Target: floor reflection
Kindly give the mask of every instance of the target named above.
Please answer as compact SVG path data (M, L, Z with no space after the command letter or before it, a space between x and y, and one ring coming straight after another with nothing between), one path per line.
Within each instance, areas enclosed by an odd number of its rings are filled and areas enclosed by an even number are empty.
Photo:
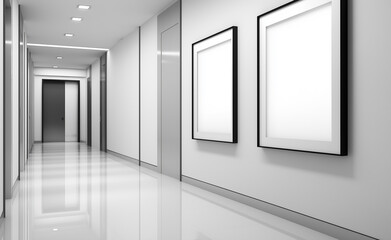
M68 143L35 144L26 169L16 187L13 199L7 201L7 217L0 227L0 239L13 240L123 240L207 240L268 239L289 240L294 239L313 240L334 239L279 218L186 184L125 161L114 156L90 149L84 144Z

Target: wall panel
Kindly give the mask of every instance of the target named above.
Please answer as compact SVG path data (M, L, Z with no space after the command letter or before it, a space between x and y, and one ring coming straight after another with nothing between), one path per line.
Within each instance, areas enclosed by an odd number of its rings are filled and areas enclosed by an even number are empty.
M157 166L158 136L157 132L158 120L158 101L157 97L158 85L157 79L158 75L157 68L157 47L158 43L157 28L157 17L155 16L141 26L141 42L140 46L141 60L141 79L140 83L141 105L140 113L141 117L141 142L140 140L141 148L141 161L152 165Z
M96 62L92 64L91 69L91 82L92 86L91 92L92 90L92 122L91 120L92 127L91 125L92 131L92 147L98 149L100 148L100 60L97 60Z
M124 38L118 43L108 52L107 63L107 149L114 152L139 160L139 32L137 30Z
M391 221L391 194L389 190L391 162L391 154L387 146L391 145L390 135L391 109L389 100L391 85L391 69L388 64L391 60L391 32L389 28L381 27L383 23L391 21L391 17L386 9L391 9L391 1L379 0L374 4L366 0L349 1L349 111L349 155L345 157L338 157L315 154L257 148L257 16L288 2L287 0L250 0L240 1L230 0L200 1L183 0L182 57L182 114L183 174L196 179L286 208L365 234L382 239L391 239L391 229L387 226ZM234 25L238 26L238 74L238 144L233 145L218 143L196 141L191 139L191 43Z

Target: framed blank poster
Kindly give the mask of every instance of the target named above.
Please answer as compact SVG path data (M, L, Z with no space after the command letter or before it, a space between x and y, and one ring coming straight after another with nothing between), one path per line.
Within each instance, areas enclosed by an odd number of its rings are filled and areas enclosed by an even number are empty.
M193 102L192 139L233 143L237 143L237 27L232 27L192 44L192 56L193 84L192 92Z
M346 24L346 0L302 0L291 2L258 17L258 146L262 147L284 149L338 155L347 155L347 68L346 37L347 33Z

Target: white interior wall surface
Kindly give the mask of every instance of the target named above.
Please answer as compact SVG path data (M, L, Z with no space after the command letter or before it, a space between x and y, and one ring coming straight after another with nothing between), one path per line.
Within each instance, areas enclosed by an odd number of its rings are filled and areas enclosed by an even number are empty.
M92 117L91 121L92 137L92 147L96 149L100 149L100 60L97 60L96 62L91 65L91 82L92 102L91 111L92 111L91 115Z
M107 149L111 151L115 152L134 159L139 159L139 31L136 30L118 42L113 48L109 50L107 57Z
M34 73L35 77L34 78L34 142L42 142L42 83L43 79L58 80L64 80L79 81L80 93L80 142L86 142L87 138L87 103L86 70L57 69L43 68L35 68Z
M158 136L157 132L158 120L158 92L157 71L158 73L157 60L157 38L158 40L157 31L157 16L155 16L141 26L140 62L141 66L140 67L141 71L140 75L141 79L140 84L140 93L141 105L140 112L141 126L140 130L141 132L140 147L141 161L153 165L157 166Z
M17 179L19 175L19 7L18 9L19 3L15 0L11 0L11 23L12 45L11 63L12 87L11 93L12 111L12 156L10 160L12 161L11 182L12 187Z
M35 91L34 84L34 64L31 57L31 55L29 52L28 59L28 90L29 94L28 113L28 124L29 134L28 132L29 140L29 152L30 152L33 146L34 142L34 89Z
M391 29L384 24L391 22L391 1L387 0L370 1L362 0L349 1L349 131L349 152L347 157L342 157L299 152L258 148L257 143L257 16L288 2L287 0L213 0L182 0L182 7L182 126L182 157L183 175L258 199L355 231L380 239L391 239L391 196L390 185L391 153L389 149L391 142L391 109L390 105L391 73ZM192 43L232 26L238 26L238 144L230 144L192 140L192 68L191 57Z
M29 150L28 127L28 61L29 61L28 57L27 40L26 28L25 26L23 36L24 40L24 44L23 49L24 52L23 57L23 80L24 86L23 90L24 96L24 107L23 111L24 119L23 117L24 135L23 141L24 145L24 152L23 150L24 156L24 165L27 162L29 154Z

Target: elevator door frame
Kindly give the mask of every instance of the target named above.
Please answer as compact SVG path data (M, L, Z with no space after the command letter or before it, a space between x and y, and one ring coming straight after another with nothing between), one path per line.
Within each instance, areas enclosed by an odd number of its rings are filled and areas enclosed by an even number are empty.
M41 125L42 143L45 143L44 138L44 97L44 93L43 91L45 82L53 81L58 82L64 82L64 86L66 82L72 82L77 83L78 87L78 108L77 112L78 116L78 141L76 142L80 142L80 81L74 80L66 80L48 79L43 79L42 82L42 91L41 95L42 95L41 99L42 99L41 107L42 111L41 112L41 119L42 117ZM64 119L65 121L65 117L64 115Z

